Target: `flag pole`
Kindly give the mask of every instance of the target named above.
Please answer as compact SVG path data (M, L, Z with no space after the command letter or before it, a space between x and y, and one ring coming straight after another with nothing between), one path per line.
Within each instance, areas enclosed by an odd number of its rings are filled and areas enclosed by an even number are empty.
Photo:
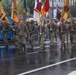
M40 17L40 12L39 14L39 19L41 20L40 23L40 36L42 32L41 25L42 27L42 21Z

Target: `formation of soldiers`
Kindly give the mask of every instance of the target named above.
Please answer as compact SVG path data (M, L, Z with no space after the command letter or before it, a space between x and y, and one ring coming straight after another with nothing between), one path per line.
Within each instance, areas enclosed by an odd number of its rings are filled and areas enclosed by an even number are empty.
M68 37L70 37L71 45L75 44L74 43L74 36L73 36L76 31L76 22L74 21L72 21L68 22L61 19L59 22L56 22L52 19L46 21L42 20L40 21L42 22L37 23L35 20L35 22L33 21L29 22L25 22L22 20L17 24L16 22L14 26L8 25L5 23L0 23L0 31L1 33L3 29L4 30L3 35L4 33L4 39L5 47L8 51L8 36L9 30L13 30L13 38L15 45L15 50L18 52L26 52L26 45L27 43L25 42L29 42L30 45L33 50L33 43L36 39L39 43L40 47L40 52L44 52L45 45L44 42L47 38L48 37L50 41L50 47L52 47L53 49L54 43L54 38L57 42L57 38L59 38L61 42L61 49L64 49L65 47L65 37L67 38L67 42L69 40Z

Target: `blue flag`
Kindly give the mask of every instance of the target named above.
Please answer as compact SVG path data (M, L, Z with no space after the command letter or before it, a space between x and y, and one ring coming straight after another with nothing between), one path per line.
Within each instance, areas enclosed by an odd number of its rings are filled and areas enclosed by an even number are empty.
M23 12L26 14L27 14L27 5L26 0L23 0L24 8Z
M61 13L60 8L57 4L57 18L59 21L61 17Z

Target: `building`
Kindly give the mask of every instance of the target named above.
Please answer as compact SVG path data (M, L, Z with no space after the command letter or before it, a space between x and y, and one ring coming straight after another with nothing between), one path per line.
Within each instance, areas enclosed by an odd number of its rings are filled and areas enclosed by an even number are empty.
M57 4L58 5L60 5L58 6L63 7L63 5L65 0L50 0L50 5L52 8L52 4L55 8ZM75 4L73 3L76 3L76 0L69 0L70 4L70 6Z

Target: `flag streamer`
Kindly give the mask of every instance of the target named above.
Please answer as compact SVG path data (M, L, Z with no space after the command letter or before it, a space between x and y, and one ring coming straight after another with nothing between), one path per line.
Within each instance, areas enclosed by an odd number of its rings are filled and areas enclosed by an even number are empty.
M43 5L42 10L41 12L43 17L44 17L46 13L50 10L50 4L49 0L45 0Z

